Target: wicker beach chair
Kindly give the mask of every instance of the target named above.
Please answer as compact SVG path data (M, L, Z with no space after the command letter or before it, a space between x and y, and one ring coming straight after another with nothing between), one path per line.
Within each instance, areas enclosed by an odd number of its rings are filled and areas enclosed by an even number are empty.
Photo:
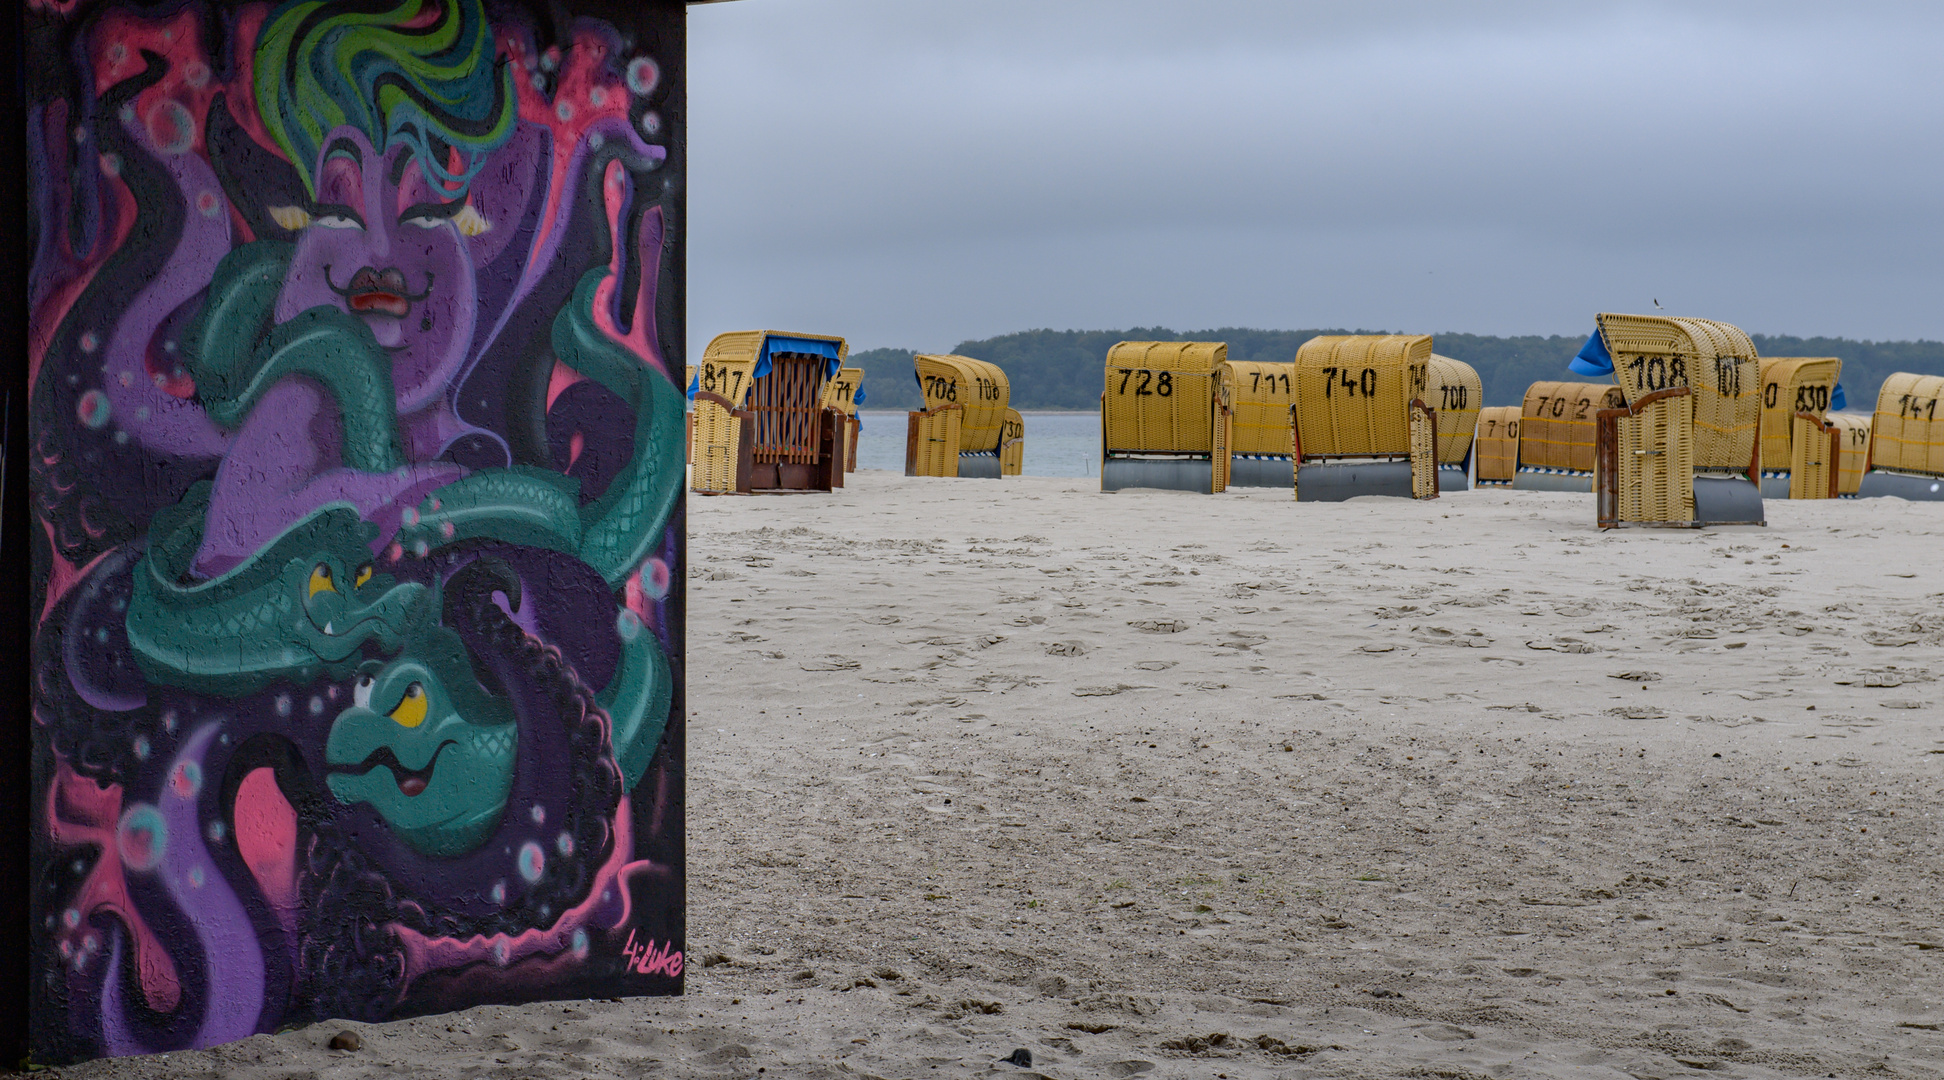
M833 376L825 387L824 408L837 410L841 415L839 434L841 442L839 454L845 472L856 472L857 437L861 426L857 414L858 406L857 397L862 384L864 373L862 368L843 367Z
M1861 481L1868 469L1872 438L1872 417L1845 413L1826 415L1825 427L1835 429L1838 452L1837 459L1838 464L1837 497L1857 497Z
M1518 438L1518 459L1512 486L1522 490L1593 491L1596 450L1596 417L1599 410L1623 407L1626 399L1619 387L1610 384L1548 381L1529 385L1522 402Z
M926 409L911 413L908 425L907 476L998 478L1003 475L1002 458L1005 425L1009 412L1009 384L1004 372L991 363L957 355L915 354L914 366Z
M1795 482L1794 443L1798 430L1813 431L1812 440L1828 441L1823 421L1842 370L1839 358L1763 358L1759 360L1761 391L1761 490L1764 498L1831 498L1829 480L1835 473L1834 461L1800 484ZM1820 444L1806 448L1809 457L1820 462L1827 454ZM1802 415L1809 415L1808 428L1803 427Z
M1023 473L1024 431L1023 418L1017 410L1008 407L1002 427L1000 450L1001 476L1017 476Z
M1602 313L1596 319L1627 407L1598 412L1596 482L1598 520L1602 528L1623 525L1697 526L1707 524L1763 524L1764 520L1759 483L1761 397L1759 361L1748 335L1728 324L1701 319Z
M1437 497L1437 415L1424 398L1433 339L1426 335L1317 336L1302 344L1295 357L1296 403L1291 411L1295 498L1299 501L1338 501L1360 495L1390 495L1413 498Z
M842 413L824 405L827 384L840 368L847 349L844 338L768 331L744 331L719 334L706 348L691 388L694 407L691 489L704 494L763 491L829 491L842 486L843 470L839 433Z
M1939 408L1940 398L1944 398L1944 377L1897 373L1887 377L1879 392L1872 422L1868 466L1858 485L1858 496L1867 497L1892 495L1915 500L1944 500L1944 409Z
M1469 487L1474 439L1482 403L1482 381L1476 370L1464 362L1433 354L1427 364L1427 384L1423 400L1437 411L1439 483L1440 491L1463 490Z
M1226 424L1217 424L1217 370L1226 359L1226 344L1215 342L1119 342L1107 352L1102 400L1102 491L1139 487L1210 493L1223 490L1227 457L1224 444Z
M1518 465L1522 408L1517 406L1483 407L1478 414L1474 447L1477 481L1480 486L1508 486L1512 484Z
M1225 361L1216 370L1217 412L1215 439L1221 451L1215 464L1223 480L1217 490L1228 487L1287 487L1293 483L1292 439L1289 411L1295 400L1294 363Z

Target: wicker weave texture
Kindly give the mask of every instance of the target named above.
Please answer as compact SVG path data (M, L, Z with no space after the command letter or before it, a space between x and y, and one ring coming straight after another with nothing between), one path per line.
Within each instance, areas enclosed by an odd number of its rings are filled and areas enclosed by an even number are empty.
M1511 481L1515 476L1518 462L1522 409L1514 406L1484 407L1479 412L1476 423L1476 453L1477 475L1480 480Z
M1017 476L1023 473L1024 436L1023 418L1017 410L1007 408L1002 426L1000 453L1002 476Z
M1930 475L1944 475L1944 410L1939 409L1939 399L1944 396L1944 377L1897 373L1886 379L1880 391L1872 424L1871 467Z
M1647 403L1638 414L1618 420L1618 450L1616 464L1619 521L1636 523L1678 524L1694 522L1694 477L1695 427L1692 415L1694 395L1685 395Z
M1107 452L1154 453L1209 453L1212 447L1216 368L1226 361L1226 343L1202 342L1118 342L1106 355L1103 406L1103 435Z
M1228 453L1284 455L1293 453L1289 410L1295 399L1295 367L1294 363L1227 361L1218 368L1218 391L1229 415Z
M1471 451L1477 420L1482 404L1482 381L1476 370L1464 362L1433 354L1427 364L1427 386L1423 396L1426 404L1437 410L1438 461L1446 465L1462 465Z
M1316 336L1303 344L1296 354L1296 425L1302 457L1405 455L1410 452L1408 403L1424 395L1433 342L1429 335Z
M996 451L1000 444L1004 419L1009 406L1009 382L997 365L967 357L948 354L918 354L913 357L925 407L934 410L946 405L959 405L964 413L961 428L961 450L969 452Z
M855 395L863 380L864 372L862 368L842 368L826 385L822 404L824 408L834 408L849 416L855 416L857 409Z
M1834 494L1834 480L1838 467L1841 430L1806 412L1795 415L1791 421L1789 469L1789 499L1827 499Z
M1693 390L1694 446L1696 468L1748 471L1755 463L1761 408L1759 361L1752 341L1740 329L1728 324L1705 319L1600 313L1596 321L1614 363L1616 379L1630 404L1651 392L1685 385Z
M947 406L934 410L916 411L908 413L911 444L908 448L909 475L932 477L958 477L964 409Z
M699 377L696 381L699 389L724 396L739 408L744 404L752 382L755 365L764 341L768 335L768 331L741 331L718 334L706 347L699 369Z
M1768 469L1792 468L1791 440L1795 429L1795 417L1798 412L1808 412L1820 417L1826 414L1832 393L1842 371L1839 358L1763 358L1759 360L1762 389L1761 424L1761 468Z
M1413 498L1421 500L1439 498L1438 473L1440 438L1439 433L1440 417L1436 410L1428 406L1419 398L1414 398L1407 405L1407 418Z
M737 491L737 469L741 435L741 421L715 402L698 400L694 406L692 453L691 489L698 492L731 493Z
M1858 492L1862 478L1868 468L1872 437L1872 417L1849 414L1833 414L1825 417L1825 422L1834 430L1838 454L1838 470L1837 493L1841 495L1854 495Z
M1518 465L1585 472L1594 470L1596 432L1595 419L1598 410L1623 407L1626 399L1618 386L1586 382L1536 382L1527 389L1520 412L1520 424L1517 436Z

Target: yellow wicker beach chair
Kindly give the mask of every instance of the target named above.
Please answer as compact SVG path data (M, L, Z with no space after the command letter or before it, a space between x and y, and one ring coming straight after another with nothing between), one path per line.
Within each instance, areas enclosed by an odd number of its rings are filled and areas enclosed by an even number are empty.
M1859 482L1858 495L1864 497L1892 495L1915 500L1944 499L1944 410L1938 406L1944 395L1944 377L1897 373L1888 377L1880 390L1873 419L1869 468Z
M1005 423L1009 410L1009 382L997 365L963 356L922 354L914 355L915 370L926 409L913 414L908 426L907 475L924 476L997 478L1003 475L1001 456ZM936 441L949 437L955 440L949 447ZM920 448L915 440L923 440L929 444Z
M1215 459L1222 436L1217 427L1217 369L1226 359L1226 344L1213 342L1118 342L1106 356L1102 402L1102 491L1113 491L1131 487L1172 489L1207 493L1219 490Z
M1512 483L1517 469L1522 409L1516 406L1482 407L1477 418L1475 448L1477 482L1482 486L1507 486Z
M1292 449L1296 464L1293 490L1298 501L1333 501L1373 494L1432 499L1437 493L1437 418L1424 399L1433 340L1427 335L1318 336L1302 344L1295 358L1297 402L1292 410Z
M1764 498L1829 498L1828 477L1834 475L1834 464L1802 485L1793 484L1793 438L1800 424L1799 415L1810 414L1816 439L1827 439L1822 422L1842 370L1839 358L1764 358L1759 359L1762 400L1761 413L1761 487ZM1819 460L1825 455L1820 448L1811 448L1810 456Z
M1002 427L1000 451L1001 476L1017 476L1023 473L1024 431L1023 418L1017 410L1008 408Z
M1792 417L1787 497L1795 499L1835 498L1839 497L1841 445L1845 431L1816 413L1804 411ZM1764 489L1771 483L1771 470L1764 468Z
M1225 361L1217 367L1216 469L1219 482L1216 491L1231 487L1287 487L1293 483L1292 438L1289 412L1295 400L1294 363Z
M1825 426L1835 429L1838 451L1838 470L1837 491L1838 497L1857 496L1863 475L1868 471L1871 446L1872 417L1851 414L1834 414L1825 416Z
M1623 440L1619 446L1600 445L1596 469L1601 524L1660 524L1681 526L1764 523L1759 483L1761 396L1759 361L1749 337L1732 325L1703 319L1601 313L1597 318L1600 334L1614 365L1616 380L1628 403L1628 416L1600 426L1599 437ZM1663 391L1681 389L1689 393L1656 398ZM1661 476L1661 470L1682 470L1687 474Z
M844 339L832 336L745 330L718 335L705 350L696 380L691 489L701 493L816 490L827 491L842 486L843 466L840 442L841 412L825 407L826 387L848 351Z
M862 384L864 373L862 368L844 367L826 385L824 396L824 408L837 410L841 416L839 427L840 448L839 455L845 472L854 472L856 468L856 438L860 428L857 412L856 395Z
M1523 490L1592 491L1596 452L1596 417L1599 410L1623 407L1626 399L1619 387L1610 384L1548 381L1529 385L1521 405L1517 464L1513 486Z
M1427 385L1423 400L1437 411L1439 483L1440 491L1464 490L1468 487L1474 438L1482 402L1482 382L1476 370L1464 362L1433 354L1427 364Z

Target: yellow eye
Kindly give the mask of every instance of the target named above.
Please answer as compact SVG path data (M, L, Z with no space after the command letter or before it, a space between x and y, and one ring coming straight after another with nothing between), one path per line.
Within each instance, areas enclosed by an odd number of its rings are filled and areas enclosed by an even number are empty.
M313 570L310 576L308 586L308 597L313 597L319 593L327 591L335 593L337 590L334 583L332 570L325 564L318 564Z
M365 564L358 569L354 582L354 587L361 588L367 584L372 578L374 573L372 564Z
M408 687L400 703L388 714L394 721L407 728L416 727L425 720L428 708L426 696L422 685L415 682Z

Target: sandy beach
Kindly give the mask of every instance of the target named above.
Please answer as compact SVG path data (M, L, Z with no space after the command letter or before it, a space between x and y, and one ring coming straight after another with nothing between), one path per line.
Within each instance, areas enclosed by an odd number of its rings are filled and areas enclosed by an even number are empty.
M199 1052L63 1068L75 1080L148 1077L1264 1077L1944 1076L1944 859L1938 856L1944 506L1888 500L1767 504L1768 528L1598 533L1590 496L1500 491L1296 506L1286 491L1100 494L1088 479L918 480L867 470L833 496L690 499L688 996L498 1007L358 1029L361 1051L326 1048L343 1024L323 1024ZM1000 1060L1023 1047L1030 1069Z

